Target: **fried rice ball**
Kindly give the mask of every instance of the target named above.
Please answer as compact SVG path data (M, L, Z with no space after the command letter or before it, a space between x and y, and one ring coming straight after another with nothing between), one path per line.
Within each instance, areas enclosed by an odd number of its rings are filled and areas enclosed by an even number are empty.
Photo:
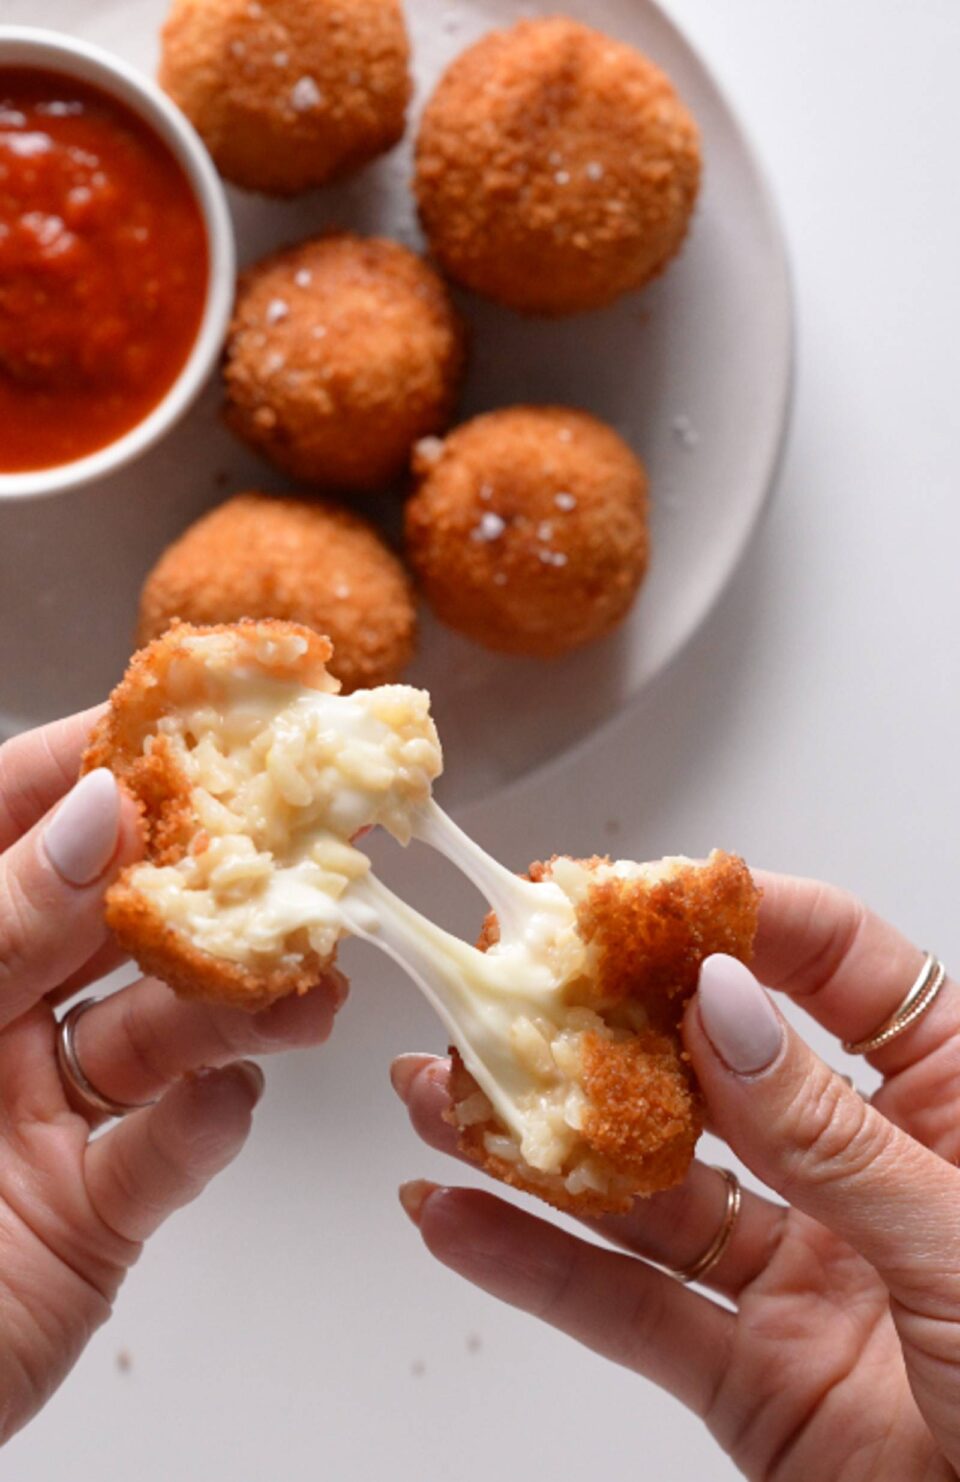
M360 167L392 147L404 134L406 108L410 97L409 46L400 0L175 0L163 30L159 82L196 127L225 178L246 189L283 197L303 192Z
M681 248L700 185L699 130L665 74L637 50L574 21L555 17L531 20L488 34L451 64L426 107L417 143L415 189L422 223L435 258L453 279L518 311L561 316L598 308L654 279Z
M229 624L244 618L278 618L306 626L331 639L335 651L329 667L346 692L393 682L411 660L415 648L416 616L411 584L404 569L371 525L348 510L319 502L250 492L235 496L194 523L165 551L145 581L141 595L137 641L142 646L163 633L175 619L199 625Z
M649 552L647 476L640 462L614 430L584 412L560 407L516 407L481 416L455 430L443 443L433 439L419 445L413 466L419 484L406 512L407 552L425 595L441 621L487 647L502 652L549 658L605 636L627 617L647 569Z
M389 484L407 469L411 448L419 438L445 429L453 413L464 364L464 333L442 281L420 258L396 242L335 232L269 256L242 276L225 361L228 425L245 442L293 478L325 488L364 489Z
M613 864L608 858L576 861L561 857L530 866L529 880L556 880L577 899L577 929L589 952L590 974L566 991L569 1023L555 1036L548 1022L527 1028L523 1041L541 1089L540 1098L549 1115L551 1096L556 1100L556 1126L572 1145L559 1173L545 1173L526 1164L455 1048L451 1048L450 1123L457 1129L460 1150L495 1177L580 1217L627 1211L633 1200L681 1183L689 1167L703 1124L703 1106L679 1032L686 1004L696 989L702 960L719 951L749 962L757 929L760 894L744 861L718 850L704 863L676 857L648 865ZM485 952L499 940L499 924L493 914L487 918L479 944ZM571 1085L578 1091L575 1135L568 1124Z
M287 994L307 992L334 960L340 938L355 925L350 911L369 884L370 860L354 844L370 828L381 827L406 844L442 770L442 753L426 692L398 684L342 695L328 668L330 642L297 624L269 620L201 628L178 623L136 656L93 733L83 768L108 767L141 810L144 858L124 869L105 897L107 921L118 941L146 971L156 974L185 996L256 1010Z
M186 771L182 719L185 711L212 702L214 711L225 708L218 677L227 685L235 668L331 694L339 687L325 668L332 652L330 642L306 627L269 621L206 629L177 624L133 658L121 684L111 694L109 709L96 725L83 761L84 772L107 766L139 807L147 867L174 867L209 854L211 841L197 813L195 782ZM206 952L171 922L158 903L137 886L139 864L125 869L106 895L106 921L119 945L134 958L145 973L157 976L183 996L257 1011L288 994L309 992L335 960L335 947L321 954L308 944L294 958L267 959L259 967ZM195 647L212 639L223 648L215 664L201 662Z

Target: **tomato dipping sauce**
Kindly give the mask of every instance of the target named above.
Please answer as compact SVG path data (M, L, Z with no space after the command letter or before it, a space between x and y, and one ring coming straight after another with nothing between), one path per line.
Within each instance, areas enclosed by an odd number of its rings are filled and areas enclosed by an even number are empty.
M95 87L63 74L27 67L0 67L0 474L53 468L104 448L140 423L166 395L189 357L204 315L210 252L203 215L186 173L165 143L132 110Z

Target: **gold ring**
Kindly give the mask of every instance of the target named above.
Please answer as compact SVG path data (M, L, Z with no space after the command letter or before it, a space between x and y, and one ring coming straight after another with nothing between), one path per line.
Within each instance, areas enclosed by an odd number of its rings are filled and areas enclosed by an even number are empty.
M153 1105L153 1101L137 1104L125 1104L109 1098L96 1089L87 1077L79 1063L75 1042L76 1025L81 1017L99 1001L94 998L86 998L75 1004L58 1024L56 1039L56 1060L59 1072L69 1099L76 1109L89 1118L95 1119L100 1117L121 1118L146 1106Z
M843 1042L842 1047L847 1054L869 1054L891 1042L918 1020L934 1003L946 979L946 970L942 962L932 954L927 953L919 974L898 1008L872 1034L861 1040L853 1042Z
M679 1268L671 1267L667 1268L672 1276L683 1284L689 1284L702 1280L721 1260L731 1240L742 1204L742 1192L739 1180L734 1171L714 1165L714 1170L721 1175L726 1185L726 1201L721 1225L711 1243L699 1258L688 1266Z

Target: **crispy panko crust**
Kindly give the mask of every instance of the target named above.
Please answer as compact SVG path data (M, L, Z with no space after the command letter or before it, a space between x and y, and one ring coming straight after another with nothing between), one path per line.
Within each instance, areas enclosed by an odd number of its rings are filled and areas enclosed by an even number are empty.
M760 892L743 860L717 850L704 865L684 865L657 883L612 879L592 885L578 910L578 929L595 954L591 979L595 992L577 992L577 1002L606 1013L629 999L643 1004L651 1025L628 1041L612 1043L588 1034L585 1045L583 1085L593 1106L584 1121L583 1134L592 1149L631 1181L630 1196L608 1195L590 1189L577 1194L545 1189L510 1162L487 1152L484 1136L504 1131L495 1120L458 1128L460 1149L495 1177L576 1215L591 1217L628 1210L634 1196L645 1196L680 1183L688 1170L703 1124L702 1103L679 1032L684 1010L697 985L700 963L718 951L749 961L757 928ZM451 1097L456 1106L479 1089L452 1047ZM496 916L489 915L478 943L484 951L500 939ZM551 878L552 862L533 864L527 874L535 881ZM591 869L610 861L595 859L583 862Z
M445 429L453 414L465 364L465 334L442 280L421 258L396 242L339 232L317 237L269 256L242 275L225 358L226 422L240 438L290 476L321 488L362 489L388 485L406 471L414 442Z
M271 674L328 691L337 687L325 668L332 652L330 642L306 627L286 622L263 621L205 627L177 624L134 656L122 681L111 694L108 710L95 727L81 767L83 772L107 766L139 807L146 861L159 866L175 864L189 852L200 829L190 802L188 782L162 737L155 739L149 756L143 754L144 737L155 734L157 720L174 707L168 688L171 666L188 655L183 641L202 634L231 633L281 640L294 636L306 641L306 650L293 663L271 665ZM182 996L257 1011L286 995L308 992L334 960L307 953L299 967L257 974L237 964L212 957L194 948L183 934L165 924L159 912L131 885L132 866L123 871L106 896L106 921L120 946L135 959L144 972L161 978Z
M142 646L163 633L175 619L199 625L231 623L244 619L275 618L302 624L329 638L334 646L330 669L347 692L394 682L413 657L416 635L416 612L411 584L404 569L371 525L346 509L324 503L250 492L235 496L194 523L163 554L147 578L141 594L137 642Z
M412 89L409 67L410 49L400 0L264 0L260 6L245 0L174 0L163 34L159 81L201 134L223 176L243 188L279 196L297 194L357 169L396 144L404 134L406 109Z
M658 276L682 245L699 189L700 157L698 129L663 72L636 50L568 18L554 17L522 21L511 29L492 32L457 58L442 78L425 111L417 143L415 187L421 219L434 256L450 277L523 313L562 315L598 308Z
M439 447L430 444L417 452L414 469L419 485L406 510L407 554L428 601L442 621L490 649L548 659L607 635L627 617L646 572L649 558L648 483L644 468L624 441L607 425L582 411L558 407L517 406L478 417L456 429Z

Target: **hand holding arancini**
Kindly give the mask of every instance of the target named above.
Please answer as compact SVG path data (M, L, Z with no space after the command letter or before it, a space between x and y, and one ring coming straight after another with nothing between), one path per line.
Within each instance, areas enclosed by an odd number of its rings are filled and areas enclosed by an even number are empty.
M684 1020L684 1046L709 1110L711 1130L758 1180L731 1205L731 1172L695 1160L681 1186L636 1202L630 1212L588 1221L587 1240L483 1191L417 1179L400 1190L404 1206L433 1256L484 1291L541 1320L675 1396L700 1419L750 1482L920 1482L952 1482L960 1465L960 1358L957 1347L960 1295L955 1254L960 1245L960 1127L949 1092L957 1080L960 985L947 976L927 1011L869 1057L884 1083L867 1098L812 1051L773 1002L782 993L840 1042L867 1039L903 1002L924 969L925 953L853 895L817 880L759 874L762 895L753 971L724 954L706 958ZM416 1129L431 1148L455 1154L450 1065L429 1055L408 1055L395 1062L392 1076ZM716 1256L697 1278L698 1291L673 1279L698 1268L712 1248Z
M390 484L406 471L412 446L419 438L444 431L453 415L465 361L464 331L441 279L420 257L396 242L343 232L323 235L269 256L242 275L225 358L226 421L241 439L293 479L327 490L376 489Z
M137 978L77 1015L74 1044L84 1073L101 1096L132 1110L114 1127L59 1069L56 1008L119 963L104 922L104 894L140 852L137 811L109 771L98 769L76 782L81 756L98 713L92 710L17 736L0 746L0 1218L4 1252L0 1282L0 1446L33 1417L65 1379L98 1328L109 1318L121 1284L147 1259L145 1248L163 1222L197 1197L242 1150L264 1087L264 1072L249 1058L325 1042L348 987L337 972L316 983L311 993L258 1016L179 1000L160 982Z

